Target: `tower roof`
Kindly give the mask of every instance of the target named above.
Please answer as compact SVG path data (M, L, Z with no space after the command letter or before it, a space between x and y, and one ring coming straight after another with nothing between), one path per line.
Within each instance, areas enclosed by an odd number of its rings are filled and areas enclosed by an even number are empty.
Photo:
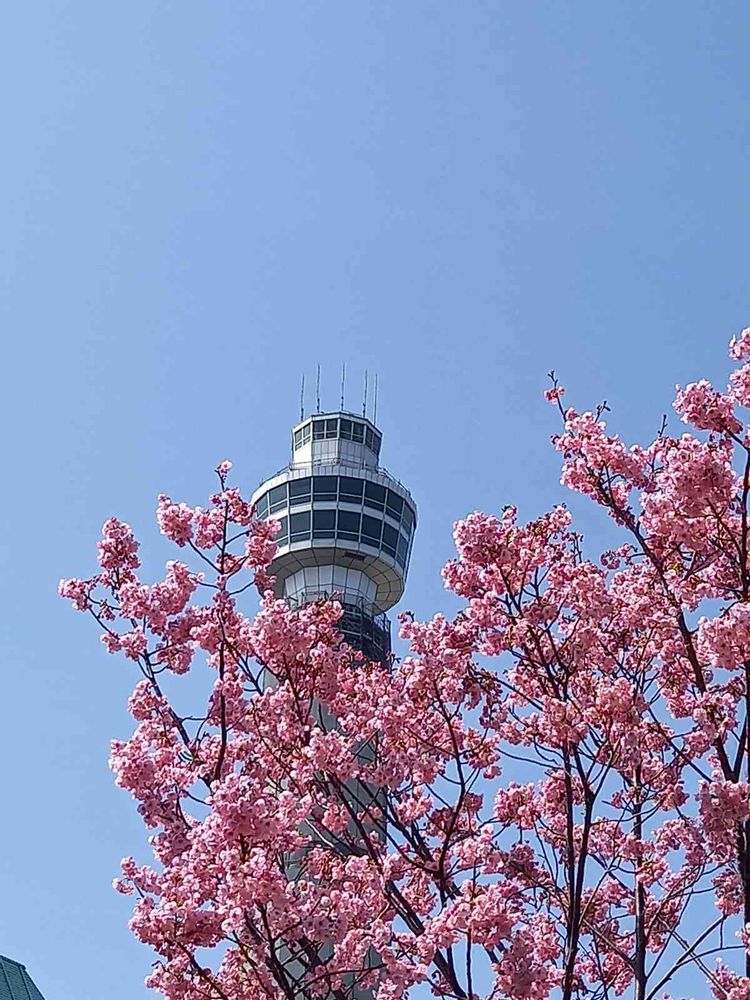
M23 965L0 954L0 1000L44 1000L43 996L31 979Z

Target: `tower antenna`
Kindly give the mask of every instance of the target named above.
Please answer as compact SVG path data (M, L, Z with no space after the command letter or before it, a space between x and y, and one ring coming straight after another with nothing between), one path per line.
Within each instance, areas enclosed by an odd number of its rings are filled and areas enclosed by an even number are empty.
M305 413L304 408L305 379L304 372L301 377L300 407L300 421L304 420Z
M368 373L365 368L364 377L364 389L363 398L362 415L366 418L367 403L368 387Z
M345 361L342 365L341 391L340 408L343 412L345 408L345 392L346 370L346 366Z
M374 399L373 420L373 424L377 424L377 415L378 393L378 373L376 372L374 376Z
M317 366L316 399L318 415L321 411L320 400L320 384L321 368L319 363Z

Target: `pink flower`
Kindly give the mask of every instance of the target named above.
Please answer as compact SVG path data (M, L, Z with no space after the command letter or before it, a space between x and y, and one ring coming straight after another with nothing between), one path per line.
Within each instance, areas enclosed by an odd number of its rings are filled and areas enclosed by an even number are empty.
M206 549L215 546L221 541L224 532L225 516L221 510L214 507L205 510L197 506L193 513L193 520L195 543L198 547Z
M130 526L112 517L104 525L102 530L103 534L102 540L98 544L98 560L103 569L110 571L124 570L128 571L138 568L140 564L137 554L139 546L133 536Z
M89 580L62 580L59 593L93 616L108 652L117 653L136 676L129 706L135 730L110 746L114 782L133 799L146 831L147 864L126 857L115 888L133 897L132 932L157 955L148 983L168 1000L264 1000L297 996L401 1000L413 988L445 997L551 1000L558 996L631 996L637 969L647 968L647 994L682 960L696 996L750 1000L747 977L720 962L715 972L693 962L692 942L735 963L734 934L746 949L750 807L747 691L750 644L750 491L733 406L746 400L750 376L740 368L725 397L703 380L678 391L677 410L699 430L634 446L607 430L598 411L567 410L556 445L562 454L564 483L612 516L602 556L575 530L571 512L561 505L525 523L515 507L469 515L454 526L455 556L442 573L456 608L421 621L406 613L399 622L404 654L380 664L344 642L341 603L321 600L294 611L269 589L278 523L256 519L241 491L224 487L230 463L220 464L221 489L201 508L159 498L157 524L184 555L150 583L137 578L138 544L124 523L108 520L99 549L100 572ZM257 612L251 586L266 588ZM735 352L750 357L750 333Z
M157 520L162 533L181 547L185 545L192 539L193 527L193 510L183 503L173 503L167 495L160 495L158 499L157 514Z
M89 590L91 585L85 581L74 578L69 579L63 579L59 582L58 593L64 598L71 600L76 610L83 611L88 610L90 606L89 597Z
M546 400L554 403L559 402L565 394L565 389L560 386L554 386L554 387L545 391L544 395Z
M738 337L731 338L730 347L730 356L739 361L750 360L750 327L742 330Z
M682 416L683 422L693 425L701 429L722 433L738 433L741 429L741 424L734 415L733 400L713 389L707 380L689 384L684 390L677 386L677 393L674 403L675 410Z

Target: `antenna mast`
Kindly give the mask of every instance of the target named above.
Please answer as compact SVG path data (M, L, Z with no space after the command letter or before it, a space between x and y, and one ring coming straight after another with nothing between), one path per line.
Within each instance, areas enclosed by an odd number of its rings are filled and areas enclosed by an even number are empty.
M376 372L374 376L374 403L373 420L373 424L377 424L377 416L378 394L378 373Z
M365 368L364 377L364 390L363 397L362 416L366 418L367 401L368 389L368 373Z
M346 366L345 361L342 365L341 393L340 408L343 412L345 408L345 392L346 370Z
M317 408L317 413L321 413L320 398L320 376L321 372L320 365L318 363L317 368L316 398Z
M305 382L305 377L304 372L301 377L300 407L300 421L304 420L305 413L304 410L304 404Z

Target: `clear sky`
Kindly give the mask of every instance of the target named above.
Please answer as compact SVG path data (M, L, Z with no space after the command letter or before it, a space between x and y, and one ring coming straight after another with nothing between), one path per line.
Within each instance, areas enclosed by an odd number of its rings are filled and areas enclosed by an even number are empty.
M103 3L99 0L25 0L5 5L1 23L0 302L3 329L0 704L1 712L0 951L26 963L48 1000L141 1000L151 955L125 929L130 905L109 888L121 855L140 851L143 833L128 797L115 789L106 765L109 739L131 730L124 707L133 674L101 650L94 629L55 596L59 577L90 573L100 524L116 512L143 537L152 573L168 552L153 523L158 492L200 504L213 485L211 469L227 457L247 490L287 460L289 428L297 416L300 373L323 365L323 404L337 405L340 363L349 365L349 405L357 408L362 369L379 372L384 462L413 489L421 514L405 605L422 617L446 605L438 570L451 553L451 523L471 509L496 510L512 500L530 517L560 499L557 458L547 441L556 421L542 397L547 370L555 367L582 408L605 396L624 435L641 440L657 427L676 381L725 376L725 341L750 319L748 224L750 213L750 7L740 0L575 0L461 0L268 0ZM577 505L593 543L603 530L595 513Z

